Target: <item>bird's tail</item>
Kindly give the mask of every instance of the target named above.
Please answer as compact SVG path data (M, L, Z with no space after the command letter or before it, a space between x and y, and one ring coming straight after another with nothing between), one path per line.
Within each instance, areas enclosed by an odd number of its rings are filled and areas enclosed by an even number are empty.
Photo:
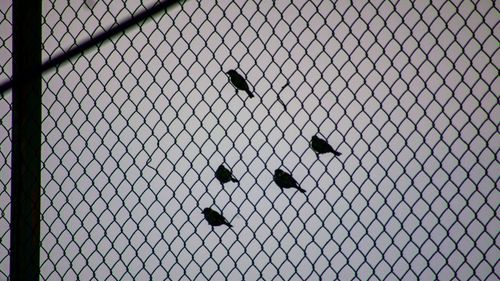
M229 227L233 227L230 223L226 222L225 225L227 225Z
M343 154L337 151L333 151L333 154L336 156L340 156Z
M296 187L300 192L304 193L307 191L303 189L302 188L298 186Z
M254 95L250 90L246 90L246 93L250 96L248 97L253 98L254 96Z
M236 183L239 182L237 179L233 178L231 178L231 181Z

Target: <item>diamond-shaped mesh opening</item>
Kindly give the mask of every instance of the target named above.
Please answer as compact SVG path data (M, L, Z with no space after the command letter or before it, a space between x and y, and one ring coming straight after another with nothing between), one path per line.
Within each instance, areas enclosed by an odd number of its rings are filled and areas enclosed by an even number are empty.
M188 1L135 27L43 75L42 158L41 279L50 280L499 280L498 217L499 146L498 9L489 1L400 2L327 1ZM43 35L43 57L49 59L152 5L156 1L51 1L44 2ZM0 212L0 279L9 277L9 246L11 146L11 96L0 98ZM0 79L11 77L11 8L9 3L1 5ZM292 174L306 193L291 189L281 190L273 181L274 170L280 168ZM246 77L256 98L248 98L244 91L236 92L224 72L233 68ZM308 144L314 134L326 139L342 156L328 154L317 157ZM223 213L233 227L210 227L201 213L206 206ZM232 170L239 183L220 184L213 174L221 163Z

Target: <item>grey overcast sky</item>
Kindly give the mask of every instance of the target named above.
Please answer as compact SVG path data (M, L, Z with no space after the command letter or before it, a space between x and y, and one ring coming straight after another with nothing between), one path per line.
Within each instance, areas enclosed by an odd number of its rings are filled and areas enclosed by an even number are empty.
M499 149L498 4L488 1L361 1L190 1L125 33L43 75L41 280L296 280L498 280L500 274L498 241L499 165L497 157ZM43 59L47 59L153 4L156 1L88 1L91 10L80 1L43 0ZM10 166L11 156L11 94L0 100L0 278L9 275ZM0 1L0 82L11 76L11 0ZM307 193L278 189L271 176L277 167L291 172ZM242 92L236 94L224 72L235 68L247 78L256 96L251 100ZM307 145L315 133L328 140L343 156L323 155L319 159ZM222 212L234 227L210 227L200 212L207 206ZM220 185L213 172L223 162L241 182Z

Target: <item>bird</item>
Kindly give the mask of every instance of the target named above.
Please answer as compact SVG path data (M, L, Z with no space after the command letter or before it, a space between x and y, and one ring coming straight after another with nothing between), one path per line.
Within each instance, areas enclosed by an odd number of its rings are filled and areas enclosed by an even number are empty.
M223 184L231 181L232 182L239 182L232 174L232 172L226 168L221 164L215 172L215 177Z
M317 155L328 153L332 153L336 156L340 156L342 154L341 153L333 149L333 147L327 143L328 142L322 139L321 139L315 135L316 136L313 136L310 142L310 146Z
M228 75L229 75L230 81L234 87L235 87L239 90L243 90L244 91L248 94L250 98L253 98L254 96L252 92L251 92L247 83L243 77L234 70L230 70L225 73Z
M298 184L296 180L289 174L280 169L276 169L273 178L274 182L281 188L293 188L291 187L298 189L300 192L305 193L306 191L298 186Z
M202 212L209 225L214 226L226 225L230 227L232 227L232 225L220 214L216 211L215 211L210 208L205 208Z

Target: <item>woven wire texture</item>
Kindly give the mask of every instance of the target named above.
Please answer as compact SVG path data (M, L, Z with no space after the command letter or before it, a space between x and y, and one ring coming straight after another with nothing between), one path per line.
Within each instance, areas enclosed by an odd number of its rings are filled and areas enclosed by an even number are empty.
M499 85L498 4L491 1L203 1L191 0L152 18L44 74L42 116L41 280L499 280L499 162ZM155 1L72 1L52 0L43 2L43 57L47 60L153 5ZM0 281L9 277L11 137L11 94L0 99ZM9 1L1 3L0 79L4 81L11 76L12 10ZM278 167L291 174L306 192L278 188L272 177ZM343 155L324 154L318 157L308 144L314 134L326 140ZM245 77L255 97L236 91L225 72L233 68ZM233 226L210 227L201 212L207 206L223 214ZM230 169L239 182L222 184L213 176L220 163Z

